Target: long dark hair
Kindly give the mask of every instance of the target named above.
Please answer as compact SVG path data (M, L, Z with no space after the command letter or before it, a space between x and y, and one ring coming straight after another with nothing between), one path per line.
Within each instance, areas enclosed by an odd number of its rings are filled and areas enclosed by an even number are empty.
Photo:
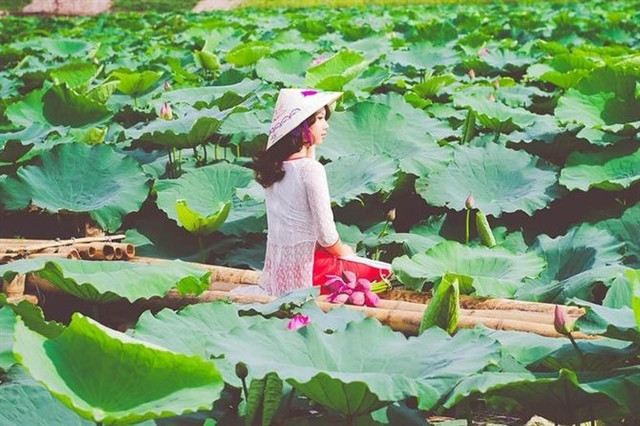
M254 158L252 166L254 170L256 180L262 187L266 188L283 179L285 172L283 168L283 161L291 155L300 151L303 147L305 143L305 137L309 140L309 127L315 123L316 119L315 113L301 124L279 140L269 149L258 152ZM324 106L326 120L330 117L331 112L328 106Z

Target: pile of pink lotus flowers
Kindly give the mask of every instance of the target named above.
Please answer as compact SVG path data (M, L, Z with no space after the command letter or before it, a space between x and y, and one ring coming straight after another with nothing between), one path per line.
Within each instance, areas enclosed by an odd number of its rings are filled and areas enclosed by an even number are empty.
M331 293L327 300L332 303L347 304L362 306L374 307L378 305L380 299L376 292L384 291L387 287L387 283L379 282L372 283L371 281L362 278L358 279L355 273L348 271L343 271L343 278L335 275L328 276L329 280L323 286Z

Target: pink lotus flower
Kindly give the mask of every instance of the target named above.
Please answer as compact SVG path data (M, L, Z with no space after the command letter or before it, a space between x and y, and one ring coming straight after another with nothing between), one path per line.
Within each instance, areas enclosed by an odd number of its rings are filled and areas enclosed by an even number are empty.
M467 74L468 74L468 75L470 79L474 79L475 77L475 73L474 69L470 69Z
M314 67L319 65L326 61L327 58L323 56L320 56L313 59L311 65Z
M350 295L349 300L349 302L354 305L359 306L363 306L365 302L365 296L364 292L360 291L355 291Z
M478 55L483 55L489 53L489 49L486 47L484 47L478 50Z
M380 299L372 290L372 284L369 280L361 278L359 280L354 272L348 271L343 271L343 277L333 276L329 276L329 280L324 285L327 290L331 292L328 298L328 302L342 304L346 303L361 306L365 306L375 307L379 303Z
M165 102L161 108L160 107L159 115L162 119L169 120L173 119L173 115L171 107L169 103L170 102Z
M566 311L559 306L555 304L554 317L554 327L557 332L562 335L569 336L574 329L574 324L570 324L570 320Z
M304 327L308 325L310 323L310 319L308 316L300 314L296 314L288 323L287 325L287 329L294 331Z

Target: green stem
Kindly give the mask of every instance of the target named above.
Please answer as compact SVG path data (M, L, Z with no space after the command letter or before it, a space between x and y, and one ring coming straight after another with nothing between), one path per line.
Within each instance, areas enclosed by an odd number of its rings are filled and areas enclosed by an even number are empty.
M465 244L467 244L469 243L470 231L470 215L471 209L467 209L466 213L466 217L465 236Z
M242 377L244 378L241 378L243 390L245 401L249 402L248 401L248 388L246 382L246 378Z
M214 144L214 160L218 160L218 145L216 144Z
M182 149L179 149L178 152L178 163L179 175L183 174L182 173Z
M239 158L241 154L240 148L240 144L239 144L237 145L236 146L236 157Z
M571 334L570 332L568 335L568 336L574 348L578 354L580 358L581 362L581 368L584 361L584 355L578 346L575 340Z
M381 231L378 236L378 238L381 238L386 235L386 232L388 228L390 222L391 221L387 220L384 225L383 229Z
M138 108L136 107L138 107L137 99L138 98L134 96L133 99L134 107Z
M169 178L174 177L172 176L173 170L173 165L172 154L171 156L172 151L171 148L168 148L168 152L169 168L168 172Z
M93 319L98 322L100 322L100 315L99 308L98 304L94 302L94 303L91 304L92 314Z

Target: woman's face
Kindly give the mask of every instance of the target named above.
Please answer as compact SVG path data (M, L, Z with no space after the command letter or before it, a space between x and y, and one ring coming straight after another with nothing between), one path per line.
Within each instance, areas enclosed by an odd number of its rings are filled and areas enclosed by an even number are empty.
M324 107L315 113L315 122L309 127L309 131L312 139L311 142L312 145L318 145L322 143L328 131L329 126L326 117L326 112Z

